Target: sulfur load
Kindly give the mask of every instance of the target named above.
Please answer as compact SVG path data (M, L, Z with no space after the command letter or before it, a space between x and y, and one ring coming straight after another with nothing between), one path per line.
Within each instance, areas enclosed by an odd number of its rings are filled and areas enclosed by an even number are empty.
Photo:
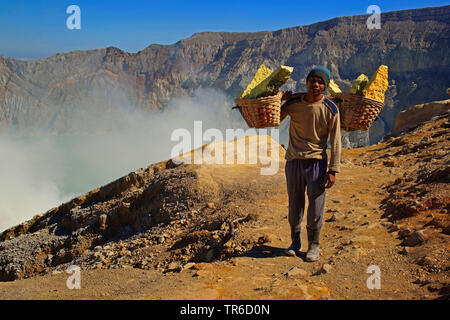
M245 98L250 95L250 92L259 84L264 80L269 77L272 72L272 70L268 68L263 64L259 67L259 68L253 79L246 89L241 93L240 98Z
M328 90L330 93L331 94L341 93L342 92L337 84L332 80L330 80L328 88Z
M372 77L370 82L363 91L364 97L372 99L384 103L385 92L388 87L388 67L384 65L381 65L376 72Z
M368 77L364 74L362 74L356 78L352 83L352 85L350 89L350 93L354 94L363 95L363 91L366 86L368 85L369 81Z
M267 76L267 70L271 70L262 65L261 65L253 80L240 96L241 98L245 98L249 99L275 95L279 93L280 89L286 82L290 77L293 71L293 67L285 66L281 66L276 70L272 72Z

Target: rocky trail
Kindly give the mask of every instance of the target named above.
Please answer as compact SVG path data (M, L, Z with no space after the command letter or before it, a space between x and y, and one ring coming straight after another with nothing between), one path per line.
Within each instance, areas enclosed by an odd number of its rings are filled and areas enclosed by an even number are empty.
M149 166L60 206L0 235L0 299L315 299L448 299L450 291L449 270L449 164L450 124L446 114L397 135L386 137L382 142L368 147L343 150L342 167L335 185L327 191L324 227L321 236L321 259L317 262L306 262L304 256L307 248L306 231L303 236L302 254L295 257L284 256L284 250L290 243L287 200L283 159L276 175L260 175L260 165L176 165L170 161ZM81 267L81 290L69 290L65 284L69 275L64 271L73 264ZM367 280L372 274L367 272L369 266L378 266L380 273L380 288L368 289ZM285 153L280 147L280 159Z

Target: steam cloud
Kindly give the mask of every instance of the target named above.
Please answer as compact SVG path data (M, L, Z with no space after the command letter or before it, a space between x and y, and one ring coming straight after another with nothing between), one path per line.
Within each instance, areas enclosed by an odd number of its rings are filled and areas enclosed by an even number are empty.
M36 214L45 212L77 196L114 180L139 168L171 158L171 150L176 143L170 140L173 129L184 128L193 132L194 120L202 120L203 129L216 128L225 133L226 129L248 128L237 110L232 111L233 102L230 97L219 91L212 89L199 89L190 97L173 99L163 111L147 113L128 106L99 112L99 108L85 108L70 115L72 126L88 134L73 136L55 136L42 130L30 137L19 137L3 127L0 133L0 232L31 218Z

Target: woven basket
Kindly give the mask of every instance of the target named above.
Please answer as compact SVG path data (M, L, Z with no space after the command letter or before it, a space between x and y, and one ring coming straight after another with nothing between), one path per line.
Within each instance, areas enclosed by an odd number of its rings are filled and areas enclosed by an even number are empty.
M372 124L377 118L384 105L383 103L369 98L366 98L360 95L348 93L338 93L336 94L332 94L332 100L338 105L340 114L341 128L346 131L351 131L360 130L365 131L369 129Z
M238 98L234 100L236 105L233 109L237 108L240 112L247 124L251 128L262 128L279 126L280 122L281 104L282 92L279 92L277 95L251 99L242 99Z

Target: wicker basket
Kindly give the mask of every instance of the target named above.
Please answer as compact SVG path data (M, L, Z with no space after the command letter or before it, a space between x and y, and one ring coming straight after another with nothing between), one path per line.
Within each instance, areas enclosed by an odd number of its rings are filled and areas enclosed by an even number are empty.
M262 128L279 126L280 122L281 104L282 92L279 92L277 95L251 99L242 99L238 98L234 100L236 106L232 109L238 108L247 124L251 128Z
M348 93L338 93L336 94L332 94L332 100L338 105L340 114L341 124L341 128L346 131L351 131L360 130L364 131L369 129L373 122L377 119L380 112L384 105L383 103L369 98L366 98L360 95Z

